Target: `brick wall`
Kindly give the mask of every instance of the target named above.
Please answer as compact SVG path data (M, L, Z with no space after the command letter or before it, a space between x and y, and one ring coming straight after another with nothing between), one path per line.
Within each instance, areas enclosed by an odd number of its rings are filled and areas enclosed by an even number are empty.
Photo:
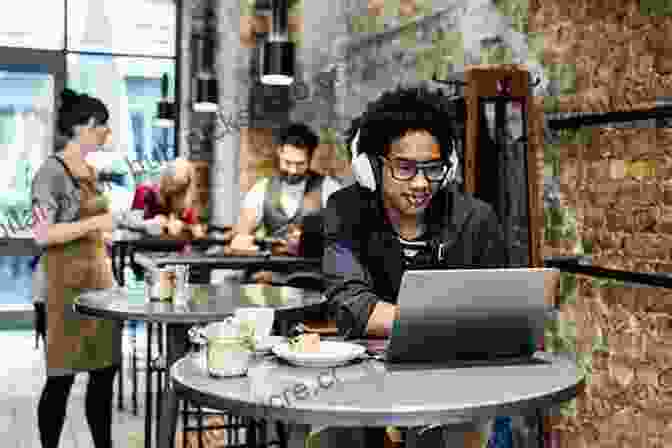
M672 368L672 295L669 290L600 282L576 275L578 285L575 297L561 304L564 321L575 324L574 344L579 360L590 368L588 389L576 402L576 411L552 421L562 431L562 447L672 446L672 397L670 383ZM560 202L563 209L575 211L577 237L592 248L593 264L608 268L634 271L670 273L672 249L670 194L672 129L643 128L635 125L631 128L605 128L584 130L585 141L578 143L560 143ZM586 111L629 110L648 105L671 91L669 37L672 33L672 17L641 15L639 1L564 1L530 2L530 30L542 38L545 67L564 65L576 70L575 86L556 96L561 112ZM578 245L572 238L545 242L545 255L573 255ZM596 348L596 341L603 341L605 346ZM660 39L667 36L665 45Z

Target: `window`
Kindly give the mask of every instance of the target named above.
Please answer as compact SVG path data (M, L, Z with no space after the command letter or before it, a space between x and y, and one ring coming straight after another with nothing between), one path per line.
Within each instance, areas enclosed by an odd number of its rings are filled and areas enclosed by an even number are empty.
M65 13L65 0L22 0L11 2L11 5L3 5L2 12L0 16L0 46L28 48L50 50L62 50L65 45L64 21Z
M110 120L117 154L97 153L91 162L97 165L125 159L162 161L175 157L174 129L153 126L157 103L160 98L160 78L167 73L170 79L169 96L173 96L175 81L176 6L175 0L67 0L67 12L65 0L22 0L14 3L0 14L0 153L2 160L0 179L0 239L14 238L14 242L0 246L0 321L16 319L16 309L25 310L32 300L31 244L32 234L25 224L30 212L30 183L35 172L54 148L54 128L56 97L65 86L99 97L110 108ZM114 204L116 191L122 200L129 203L134 184L128 182L121 186L111 186Z
M147 55L173 57L175 53L176 21L176 9L174 0L68 0L68 34L67 50L73 51L100 52L133 55Z
M81 55L72 53L67 56L68 86L79 92L83 92L100 98L110 110L110 124L113 134L114 145L117 151L131 160L157 160L157 151L164 155L163 160L175 158L172 136L172 129L155 128L154 123L157 103L161 97L160 86L160 78L165 73L169 75L170 85L174 84L175 63L172 59L133 58L102 55Z
M0 169L0 230L4 230L0 237L23 238L30 237L30 232L25 228L24 217L30 208L30 192L32 177L36 170L48 155L53 144L54 76L39 69L41 67L17 66L12 70L4 70L0 66L0 153L3 162Z
M30 212L30 184L35 170L47 156L53 143L54 77L38 66L14 66L12 70L2 70L9 67L0 67L0 153L2 157L0 176L0 237L9 238L32 238L30 230L26 228L26 218ZM0 306L14 304L30 304L32 297L32 271L29 264L32 256L18 256L15 245L10 245L7 250L13 249L14 254L0 256Z

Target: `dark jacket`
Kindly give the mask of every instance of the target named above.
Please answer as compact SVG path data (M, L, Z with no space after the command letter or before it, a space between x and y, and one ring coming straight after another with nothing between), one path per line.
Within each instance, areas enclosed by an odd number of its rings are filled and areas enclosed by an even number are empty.
M384 215L378 193L373 193L356 184L335 192L329 199L324 219L325 247L322 266L326 284L325 294L336 317L339 333L355 338L364 337L369 317L375 303L382 300L396 304L404 267L401 252L401 247L396 234ZM433 241L445 244L445 257L439 266L459 269L497 267L505 267L506 252L501 228L496 215L491 206L467 194L459 193L451 186L434 196L427 212L429 234Z

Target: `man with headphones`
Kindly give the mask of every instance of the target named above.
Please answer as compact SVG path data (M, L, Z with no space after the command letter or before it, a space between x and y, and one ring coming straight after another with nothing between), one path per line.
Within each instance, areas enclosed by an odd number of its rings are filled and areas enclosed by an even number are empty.
M459 192L455 185L459 164L450 117L444 109L439 96L424 87L414 88L401 88L385 93L368 105L366 111L349 132L353 174L357 183L336 192L330 197L325 212L325 249L323 267L327 288L325 294L336 317L339 333L349 338L388 337L398 314L397 297L404 270L433 267L480 268L505 266L505 248L501 227L491 206L469 195ZM465 433L463 446L480 447L489 427L475 427ZM368 429L369 437L367 448L383 442L382 432ZM443 446L448 440L444 438L440 445L435 437L429 437L434 441L427 446ZM451 446L461 446L460 441L451 440Z

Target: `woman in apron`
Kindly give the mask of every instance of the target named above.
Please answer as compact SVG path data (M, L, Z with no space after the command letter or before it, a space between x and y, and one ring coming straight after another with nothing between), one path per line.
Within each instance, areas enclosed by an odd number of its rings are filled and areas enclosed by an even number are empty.
M46 160L36 174L32 184L33 226L36 241L44 249L35 273L34 293L37 300L46 302L46 354L47 378L38 406L38 425L43 448L57 448L64 423L68 397L77 372L89 372L89 380L85 400L86 416L93 438L95 448L112 448L111 424L113 380L121 360L121 325L116 321L87 319L72 310L74 301L83 290L109 288L114 286L111 263L105 252L103 233L112 231L115 220L109 212L105 198L98 192L95 170L85 162L86 155L104 143L110 133L107 123L109 116L108 110L100 100L65 89L61 97L62 101L58 114L58 126L60 133L69 138L64 148Z

